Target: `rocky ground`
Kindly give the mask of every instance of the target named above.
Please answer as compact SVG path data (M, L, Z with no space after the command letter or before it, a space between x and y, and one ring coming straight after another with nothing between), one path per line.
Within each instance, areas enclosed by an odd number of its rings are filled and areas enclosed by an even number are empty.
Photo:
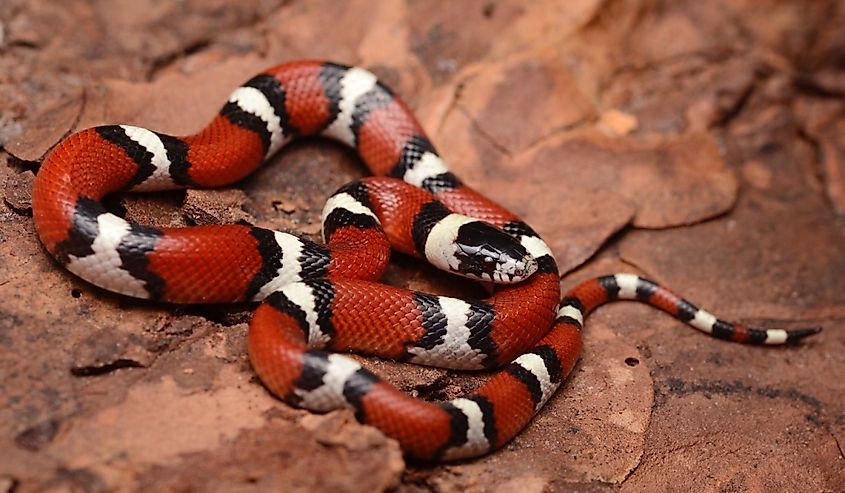
M0 492L59 491L604 491L841 491L845 482L845 34L845 8L840 1L727 0L710 2L629 1L300 1L4 0L0 15L0 435ZM40 158L70 131L101 123L131 123L174 134L190 134L209 121L230 91L265 66L300 58L324 58L370 68L406 99L458 176L523 216L550 242L562 267L564 289L594 275L620 270L641 273L681 292L724 318L773 327L825 326L825 332L794 348L754 348L712 340L649 308L631 303L605 307L587 321L584 355L569 380L523 433L501 451L479 460L443 465L405 463L396 444L343 411L321 416L290 408L270 396L256 379L246 356L245 333L252 306L186 307L135 301L101 291L63 271L40 246L31 220L30 189ZM293 144L246 181L229 189L115 197L108 206L134 220L165 226L239 221L318 236L321 204L334 189L365 171L353 153L328 141ZM365 364L406 390L426 398L451 398L479 384L481 377L362 358ZM408 259L397 258L386 279L392 284L465 296L483 296L479 287L454 281Z

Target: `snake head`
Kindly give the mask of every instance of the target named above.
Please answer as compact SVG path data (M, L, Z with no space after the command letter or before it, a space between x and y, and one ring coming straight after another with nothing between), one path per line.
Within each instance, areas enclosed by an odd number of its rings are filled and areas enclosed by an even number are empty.
M479 221L472 221L460 226L454 241L454 257L457 262L457 268L452 269L462 275L470 278L497 283L515 283L523 281L537 271L538 265L536 260L518 240L487 223Z

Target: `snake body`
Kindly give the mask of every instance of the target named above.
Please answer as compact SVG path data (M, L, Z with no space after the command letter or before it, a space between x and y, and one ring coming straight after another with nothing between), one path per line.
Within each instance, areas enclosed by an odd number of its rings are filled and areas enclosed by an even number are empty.
M196 135L175 137L128 125L107 125L80 131L63 140L44 161L34 184L33 211L37 231L47 250L72 273L104 289L135 297L178 303L262 301L250 324L248 344L252 366L270 391L292 404L320 412L348 406L359 420L398 440L407 455L428 460L450 460L481 455L505 445L532 419L574 367L581 350L581 329L587 313L609 300L626 299L648 303L715 337L753 344L782 344L816 333L819 329L757 329L723 321L655 283L631 274L615 274L583 282L561 298L558 269L551 251L535 231L509 211L464 184L450 172L407 106L367 70L318 61L300 61L269 68L234 91L216 117ZM241 224L160 229L132 223L106 211L99 200L112 192L224 186L245 177L292 139L320 134L353 147L374 176L346 185L329 198L323 211L323 244L280 232ZM464 369L502 368L471 395L439 403L425 402L397 390L339 351L354 351L427 365ZM462 300L378 284L392 249L413 255L455 274L497 284L493 294L485 300Z

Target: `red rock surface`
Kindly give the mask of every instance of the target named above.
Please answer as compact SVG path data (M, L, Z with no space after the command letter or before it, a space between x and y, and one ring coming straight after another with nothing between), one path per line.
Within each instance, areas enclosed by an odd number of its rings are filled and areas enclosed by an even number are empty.
M845 30L845 7L835 0L702 2L500 1L439 2L123 1L114 2L5 0L0 13L0 411L0 491L382 491L841 491L845 476L845 221ZM232 89L265 66L297 58L325 58L371 68L410 103L446 159L463 179L519 213L548 239L565 270L564 289L587 277L619 270L635 271L662 282L727 318L770 326L824 325L826 331L796 348L752 348L715 341L647 307L624 303L598 311L587 323L584 353L571 378L523 433L501 451L479 460L444 465L405 464L397 445L342 411L319 417L278 403L259 384L246 358L245 333L251 306L180 307L131 300L98 290L66 273L41 249L31 221L30 190L39 159L68 132L98 123L130 123L177 134L193 132L211 117ZM110 203L135 221L166 225L243 221L318 236L321 204L332 190L364 172L354 154L330 142L311 141L294 144L241 184L222 190L123 196ZM404 390L434 400L453 397L478 385L483 376L360 359ZM483 296L483 291L400 256L386 277L389 283L463 296Z

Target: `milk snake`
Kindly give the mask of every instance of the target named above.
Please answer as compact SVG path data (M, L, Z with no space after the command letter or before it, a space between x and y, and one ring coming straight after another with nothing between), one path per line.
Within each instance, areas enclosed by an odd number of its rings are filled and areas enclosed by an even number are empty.
M234 91L213 121L195 136L173 137L137 127L110 125L83 130L64 139L45 159L34 184L33 209L36 228L46 249L71 272L104 289L135 297L179 303L262 301L250 324L248 343L252 365L268 389L287 402L319 412L349 406L359 421L375 426L398 441L407 455L428 460L450 460L480 455L503 446L530 421L574 367L580 353L583 318L597 306L619 298L651 304L713 337L754 344L783 344L816 333L820 329L758 329L725 322L650 281L629 273L605 276L582 283L561 298L558 269L551 251L533 230L513 214L462 183L445 165L407 106L368 71L325 62L305 61L280 65L259 74ZM131 223L106 211L99 201L104 195L123 190L145 191L226 185L243 178L293 138L309 135L329 136L354 148L374 176L346 185L328 199L322 215L325 246L287 233L243 225L158 228ZM471 395L436 404L419 400L400 392L339 352L349 350L427 365L464 369L504 367ZM387 264L391 248L426 260L439 267L463 276L498 283L490 299L469 301L411 291L377 283Z

